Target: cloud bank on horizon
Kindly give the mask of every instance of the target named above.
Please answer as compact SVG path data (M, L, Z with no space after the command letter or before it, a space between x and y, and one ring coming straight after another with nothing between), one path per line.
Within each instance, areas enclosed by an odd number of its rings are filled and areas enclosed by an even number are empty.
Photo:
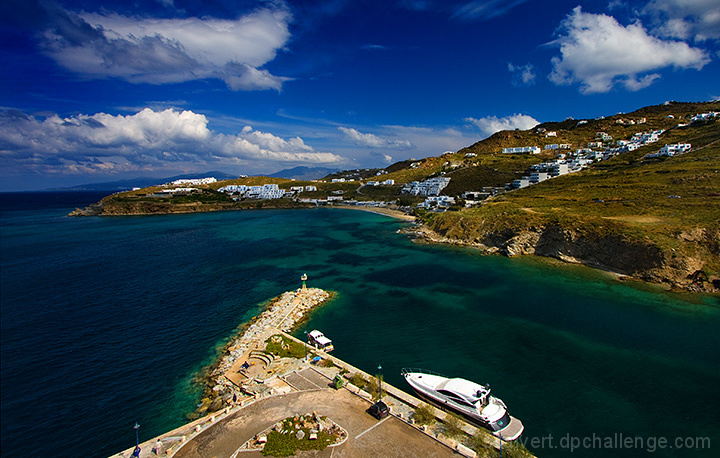
M61 118L55 114L40 120L17 111L0 112L0 145L5 145L5 153L0 158L0 166L9 167L9 163L22 164L38 173L82 173L153 170L162 171L166 163L173 163L182 168L190 164L198 164L207 168L246 166L260 167L279 164L288 165L307 164L329 166L347 165L347 159L333 153L316 151L298 137L286 139L245 126L237 135L228 135L211 131L207 128L208 120L204 115L192 112L169 109L157 112L147 108L133 115L113 115L102 113Z
M720 3L714 0L587 1L582 5L561 1L551 5L521 0L399 0L395 3L291 0L201 3L184 0L167 1L141 0L127 7L110 1L8 0L0 8L0 48L7 66L0 74L0 174L11 187L26 177L107 176L145 172L183 172L224 167L231 173L271 173L287 166L378 167L395 160L430 156L459 149L501 130L530 128L541 122L576 116L605 114L620 107L636 108L669 100L708 100L720 96Z

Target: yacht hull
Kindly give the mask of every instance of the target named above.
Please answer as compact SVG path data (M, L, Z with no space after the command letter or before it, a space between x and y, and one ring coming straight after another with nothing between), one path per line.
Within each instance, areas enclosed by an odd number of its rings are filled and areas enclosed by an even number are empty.
M474 423L487 429L495 436L507 441L515 440L522 434L524 427L521 421L511 416L507 415L509 421L505 426L500 429L494 426L482 413L476 406L468 405L449 396L441 394L436 388L449 380L448 378L435 374L420 372L409 372L403 371L402 374L408 383L420 397L443 410L447 409L459 413ZM493 397L493 401L501 405L506 415L505 404Z

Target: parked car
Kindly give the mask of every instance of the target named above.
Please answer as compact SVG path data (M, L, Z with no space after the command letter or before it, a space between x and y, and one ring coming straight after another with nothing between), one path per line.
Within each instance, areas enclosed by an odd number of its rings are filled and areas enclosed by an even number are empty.
M373 416L379 420L389 415L389 409L387 405L382 401L378 401L368 409L368 413Z

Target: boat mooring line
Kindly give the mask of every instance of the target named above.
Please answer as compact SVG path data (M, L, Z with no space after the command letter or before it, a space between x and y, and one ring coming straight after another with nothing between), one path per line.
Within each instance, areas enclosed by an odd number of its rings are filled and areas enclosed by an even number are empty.
M382 420L377 423L371 427L362 432L356 436L355 437L356 440L365 434L381 424L387 420L391 418L391 416L387 416Z

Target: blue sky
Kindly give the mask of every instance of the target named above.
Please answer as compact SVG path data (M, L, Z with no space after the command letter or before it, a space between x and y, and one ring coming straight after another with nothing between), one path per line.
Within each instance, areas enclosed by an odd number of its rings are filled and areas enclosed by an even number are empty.
M499 130L531 127L539 122L598 117L669 101L705 101L720 98L720 3L716 0L568 1L506 0L317 0L311 1L137 0L126 6L124 2L73 0L3 0L0 11L0 191L37 189L146 176L159 177L212 170L251 175L274 172L299 165L347 169L385 166L400 160L434 156L473 144Z

